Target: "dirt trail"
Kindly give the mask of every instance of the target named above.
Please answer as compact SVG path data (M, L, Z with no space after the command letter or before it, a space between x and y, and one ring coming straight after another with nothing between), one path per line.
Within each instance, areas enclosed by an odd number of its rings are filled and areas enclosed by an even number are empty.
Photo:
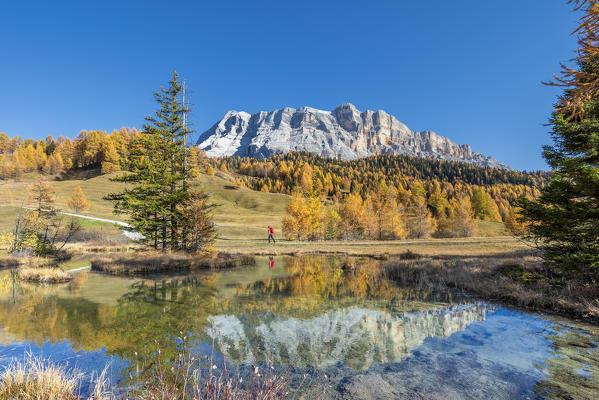
M118 225L124 228L130 228L131 226L124 222L120 221L112 220L96 217L84 215L65 212L61 212L61 214L80 218L87 219L104 222L111 223ZM143 237L140 233L130 231L126 229L123 229L123 234L130 239L137 240Z
M84 215L65 212L58 212L61 214L74 217L86 219L115 224L123 228L130 228L131 226L125 222L96 217ZM126 229L122 229L123 234L128 238L132 240L138 240L144 236L139 233L130 231ZM32 209L34 208L28 207L22 207L28 209ZM4 203L0 206L6 206Z

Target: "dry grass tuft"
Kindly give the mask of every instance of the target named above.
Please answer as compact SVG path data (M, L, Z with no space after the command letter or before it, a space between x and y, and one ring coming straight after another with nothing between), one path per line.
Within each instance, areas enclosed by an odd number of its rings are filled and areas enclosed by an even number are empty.
M140 400L144 399L195 400L218 400L222 399L237 400L278 400L291 398L287 389L288 381L288 373L279 375L269 368L261 370L257 367L252 366L252 371L244 378L239 375L233 375L227 368L226 361L217 365L211 354L209 358L205 356L193 355L184 343L182 351L172 360L167 360L162 358L160 351L150 356L138 361L141 365L135 377L137 385L129 389L124 397L128 399Z
M9 254L0 256L0 268L14 268L25 265L30 266L45 266L55 262L55 260L50 258L39 257L29 256L22 256Z
M95 271L99 271L115 275L135 275L168 272L187 271L193 269L221 269L238 267L244 265L251 265L255 264L255 257L250 255L222 253L215 253L200 255L193 255L185 253L174 252L170 253L150 252L135 252L137 253L115 254L110 254L103 256L96 257L91 260L91 268Z
M85 375L75 370L68 370L64 367L41 358L26 356L22 362L16 361L4 368L0 375L0 400L81 400L144 400L148 399L191 400L271 400L297 398L298 393L304 393L300 398L323 398L328 387L310 386L312 380L304 378L297 389L288 389L288 372L276 373L272 367L265 366L261 368L253 366L241 376L241 370L234 374L228 371L226 361L217 365L212 356L193 355L185 343L182 349L172 360L163 358L160 351L137 360L138 366L135 373L130 374L131 382L123 387L112 381L108 373L108 365L101 374Z
M77 393L79 386L81 375L76 372L67 372L64 367L36 358L30 356L22 361L16 361L5 367L0 376L0 399L23 399L40 400L44 399L69 400L73 400L78 399Z
M72 275L57 267L54 268L50 267L43 267L39 268L31 267L22 267L17 270L16 274L19 279L24 281L44 283L62 283L70 281L72 279Z

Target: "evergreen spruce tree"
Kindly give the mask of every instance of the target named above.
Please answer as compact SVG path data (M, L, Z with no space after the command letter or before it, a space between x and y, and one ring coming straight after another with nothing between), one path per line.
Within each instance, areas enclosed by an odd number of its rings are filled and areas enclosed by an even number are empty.
M123 192L110 194L105 198L113 202L115 214L128 214L128 222L133 231L141 234L139 241L156 249L166 248L166 242L162 236L162 226L165 222L165 212L161 195L163 191L160 176L165 170L156 152L160 149L160 138L154 135L143 132L132 141L130 152L130 172L110 179L115 181L124 182L129 184Z
M528 232L526 236L534 241L544 252L544 258L548 263L561 270L599 274L599 103L595 99L588 103L584 119L580 120L569 120L559 113L552 118L554 146L545 146L543 156L554 170L554 175L541 191L541 196L533 201L522 197L515 204L521 208L519 221L528 224ZM596 70L599 74L599 65L595 64Z
M189 172L185 167L185 160L188 151L185 145L184 137L192 132L184 125L183 117L189 110L179 100L182 88L178 81L178 74L174 72L167 89L162 88L154 94L159 108L152 117L147 117L142 133L131 140L129 160L130 172L111 179L131 184L122 192L108 195L107 199L113 201L116 214L123 213L130 215L128 222L134 230L144 236L139 241L157 249L168 250L184 249L196 251L203 250L213 239L213 231L205 227L211 223L210 211L212 207L201 192L194 191L192 195L186 182L191 178ZM191 228L197 229L198 221L202 221L203 230L208 236L196 235L192 238L188 233ZM191 219L180 214L189 209L191 200L196 200L193 206L194 212L200 214ZM192 239L197 243L187 243ZM187 227L186 220L192 225Z
M577 53L578 69L564 67L563 78L557 78L558 84L567 88L557 105L551 120L554 145L544 147L543 156L554 171L553 176L542 190L539 198L533 201L522 198L515 204L521 208L519 222L528 224L527 237L533 240L544 253L544 260L557 271L573 273L584 279L593 280L599 275L599 89L599 48L597 39L599 35L599 8L596 1L582 1L574 1L584 12L581 25L578 29L580 48Z

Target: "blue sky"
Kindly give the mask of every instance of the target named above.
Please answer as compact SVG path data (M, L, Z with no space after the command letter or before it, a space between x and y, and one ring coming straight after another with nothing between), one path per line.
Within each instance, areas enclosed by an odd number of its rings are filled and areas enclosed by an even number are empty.
M347 101L362 109L384 109L415 130L433 130L457 142L471 144L473 150L493 156L517 169L547 169L541 155L541 145L550 143L547 120L560 89L540 85L559 70L559 63L572 58L576 43L570 35L579 16L562 0L488 1L473 0L307 1L119 1L1 2L0 11L0 132L39 139L49 134L73 137L82 129L112 130L124 126L142 127L143 118L155 109L152 93L167 82L173 69L179 72L193 89L194 112L192 118L198 134L211 126L231 108L251 112L306 105L329 110Z

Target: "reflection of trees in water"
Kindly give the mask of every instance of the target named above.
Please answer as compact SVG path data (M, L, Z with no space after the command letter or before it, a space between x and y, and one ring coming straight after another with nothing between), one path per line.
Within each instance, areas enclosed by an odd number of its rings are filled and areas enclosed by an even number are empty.
M88 272L76 272L78 273L73 273L73 277L68 286L71 294L76 297L87 280L88 278Z
M135 283L126 294L120 298L116 306L100 304L81 298L58 295L66 290L72 295L81 289L76 282L73 288L16 283L17 296L15 301L10 297L4 297L4 301L0 302L0 322L8 336L3 340L7 344L14 338L20 341L25 340L41 345L46 341L56 343L67 339L75 350L97 350L104 347L109 354L131 359L137 351L140 355L160 349L166 356L176 351L173 338L193 332L201 332L205 329L208 312L214 300L214 290L210 288L210 279L197 279L192 277L181 280L174 280L167 282L153 282L143 281Z
M116 310L115 320L111 330L122 339L126 346L116 349L118 355L130 358L134 356L133 351L148 353L153 352L160 348L165 357L173 356L177 351L174 338L202 332L206 329L209 312L214 306L215 298L215 291L212 287L209 280L191 277L183 280L173 280L166 282L140 282L132 285L131 290L119 300Z
M11 293L14 288L14 277L10 274L6 272L4 272L0 278L0 295L6 295Z
M286 257L283 264L289 275L285 277L258 281L252 283L238 284L234 295L218 304L218 313L248 314L265 311L271 311L282 316L293 316L301 318L313 317L325 311L340 307L354 306L401 311L409 311L439 307L444 307L456 303L451 293L441 293L425 288L406 287L398 288L381 273L381 262L370 259L353 259L325 256L306 256L302 257Z
M280 316L313 317L333 309L359 305L367 309L386 309L401 301L423 300L421 308L432 308L430 301L442 302L447 299L436 298L432 292L396 288L379 273L379 264L372 260L349 260L331 257L285 258L283 263L289 276L285 278L261 280L240 285L233 291L218 291L217 286L222 273L208 273L161 281L141 280L130 286L115 304L103 304L86 299L82 294L89 286L89 273L78 273L70 284L43 286L12 281L5 275L0 283L0 322L7 337L3 338L5 344L14 339L30 341L41 345L47 340L54 343L68 340L75 350L97 350L104 347L109 354L132 359L136 351L140 354L155 351L159 346L166 357L176 351L173 338L193 332L199 334L206 331L209 316L226 313L247 316L269 310ZM109 285L114 281L98 279L102 285ZM98 286L93 290L107 292L105 286Z
M15 338L20 341L25 340L41 345L47 340L54 343L67 339L72 345L75 350L98 350L98 343L107 339L101 330L112 314L109 307L82 299L60 297L56 295L58 288L44 288L26 284L24 285L17 284L17 291L16 301L9 297L0 303L0 322L8 337L4 339L5 344Z
M576 329L559 324L555 324L551 329L555 330L547 334L545 338L551 341L552 352L551 357L547 359L542 367L547 370L547 377L536 385L535 390L536 394L543 398L576 399L588 399L597 398L599 391L599 329L595 327L586 327L586 329Z
M381 272L382 265L380 261L369 259L344 259L332 257L296 257L286 259L286 268L291 276L283 282L287 293L292 296L316 296L323 299L333 299L337 297L352 297L356 299L374 298L384 300L419 300L448 301L447 296L434 293L430 290L419 288L404 288L400 289L387 279Z

